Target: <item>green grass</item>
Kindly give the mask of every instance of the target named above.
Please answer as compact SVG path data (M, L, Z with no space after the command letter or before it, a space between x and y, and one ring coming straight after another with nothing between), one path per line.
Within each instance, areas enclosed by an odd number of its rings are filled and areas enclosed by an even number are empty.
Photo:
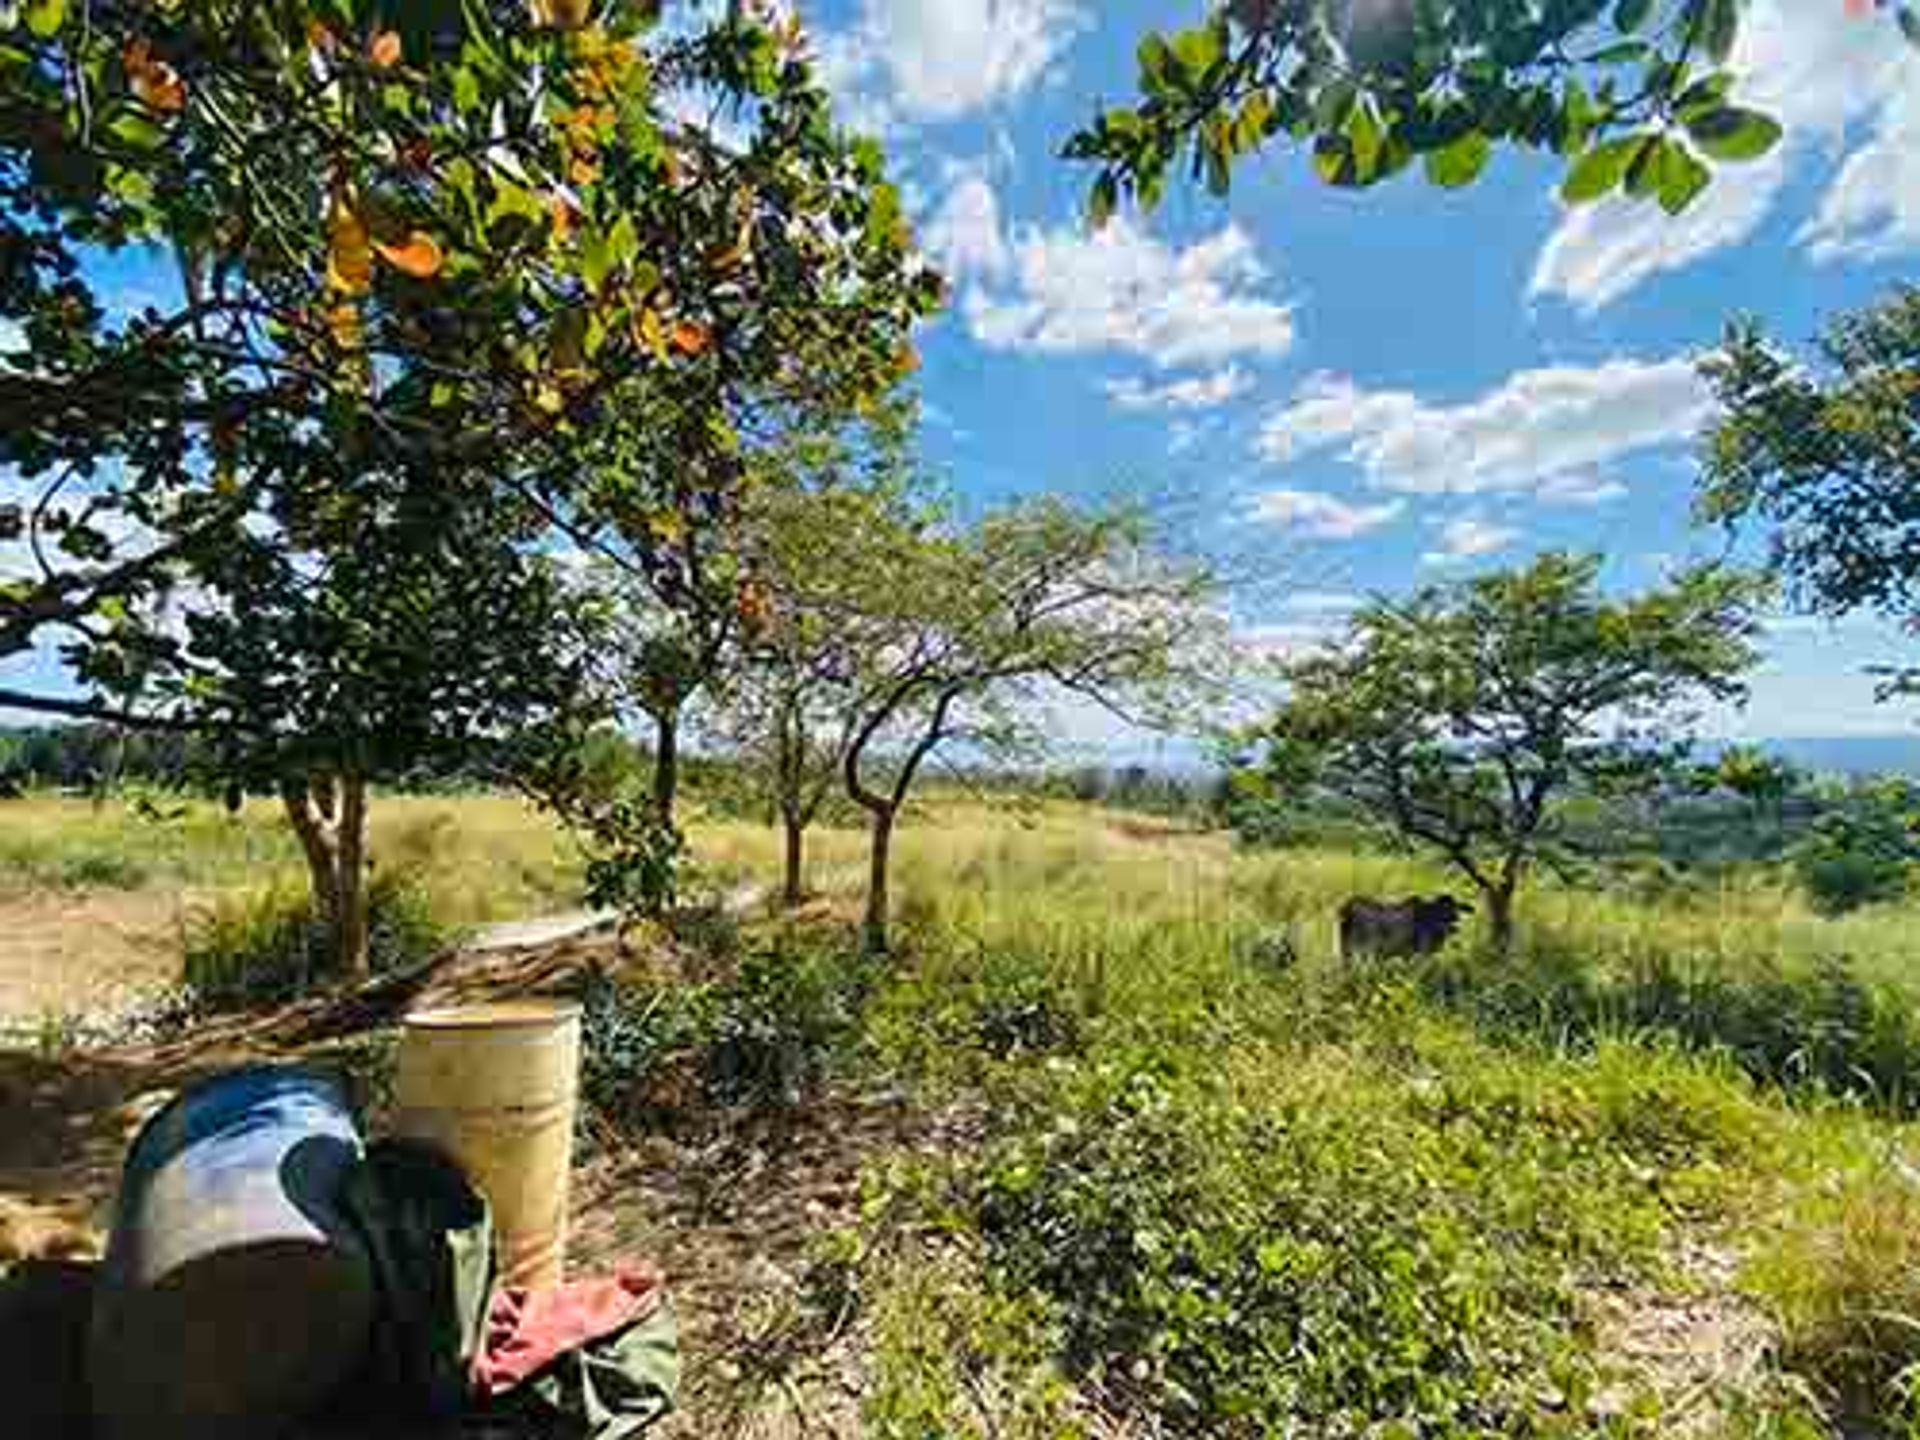
M0 897L33 891L89 889L160 890L196 895L297 884L304 873L300 852L277 804L254 799L235 816L208 800L155 796L151 812L129 799L85 800L38 796L0 804ZM544 816L513 796L476 794L459 796L378 796L371 807L369 856L378 871L406 874L424 890L439 921L464 926L578 905L582 866L577 847Z
M631 980L594 998L588 1036L589 1098L611 1118L658 1127L690 1107L794 1107L834 1079L904 1091L923 1113L952 1116L968 1142L877 1160L867 1177L863 1222L827 1242L808 1288L822 1347L861 1335L863 1427L873 1435L1584 1436L1919 1434L1920 1182L1915 1179L1919 916L1894 906L1821 921L1778 876L1755 872L1703 888L1636 896L1543 882L1524 899L1522 953L1502 963L1474 956L1470 937L1433 966L1344 966L1334 952L1336 911L1347 895L1460 889L1415 859L1311 849L1259 852L1062 803L993 805L945 797L917 809L899 844L897 954L877 968L851 947L863 845L856 831L821 832L809 862L828 903L803 925L711 926L678 942L708 964L678 980ZM202 807L166 824L39 799L10 810L0 867L6 883L165 886L242 895L289 885L295 858L267 806L231 820ZM579 860L545 820L504 797L383 798L375 808L375 862L416 885L434 922L460 924L573 903ZM1774 1337L1754 1369L1675 1380L1611 1334L1603 1301L1755 1311ZM691 836L705 884L722 889L778 873L777 835L762 826L696 817ZM235 935L283 937L284 907L228 899ZM1685 1260L1704 1251L1729 1258L1705 1280Z
M1906 1435L1920 1334L1920 1195L1904 1163L1917 1135L1870 1085L1849 1090L1789 1066L1757 1064L1736 1028L1760 1018L1791 1048L1834 1047L1834 1075L1859 1058L1832 1026L1834 955L1903 1035L1914 1020L1901 911L1820 923L1770 877L1652 902L1546 887L1529 899L1529 950L1497 970L1450 956L1450 993L1404 966L1349 970L1333 956L1335 911L1347 894L1437 889L1446 877L1410 861L1305 850L1242 855L1214 837L1139 838L1070 806L1011 814L949 806L902 837L899 957L866 999L843 1061L913 1090L925 1105L980 1116L978 1142L963 1153L906 1157L870 1176L869 1220L824 1259L838 1304L855 1297L875 1347L864 1421L874 1435L1658 1435L1717 1417L1723 1435L1832 1435L1846 1422ZM1711 1304L1758 1309L1777 1338L1762 1372L1679 1386L1609 1343L1598 1319L1602 1297L1683 1295L1699 1284L1678 1259L1702 1246L1736 1259ZM1592 987L1614 997L1662 961L1713 982L1681 1025L1597 1010L1585 1024L1517 1024L1493 1002L1516 990L1538 1000L1571 958ZM750 830L709 834L743 871L772 859ZM1292 934L1299 963L1277 970L1263 937ZM828 867L857 852L847 836L823 845Z

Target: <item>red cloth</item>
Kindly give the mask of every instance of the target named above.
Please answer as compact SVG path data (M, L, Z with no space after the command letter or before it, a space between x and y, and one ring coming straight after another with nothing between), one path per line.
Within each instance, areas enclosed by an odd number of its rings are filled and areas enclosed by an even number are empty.
M642 1264L619 1265L611 1276L577 1280L538 1289L499 1286L490 1298L483 1341L473 1361L472 1378L477 1393L490 1398L512 1390L564 1355L614 1333L647 1316L659 1302L663 1278L655 1268Z

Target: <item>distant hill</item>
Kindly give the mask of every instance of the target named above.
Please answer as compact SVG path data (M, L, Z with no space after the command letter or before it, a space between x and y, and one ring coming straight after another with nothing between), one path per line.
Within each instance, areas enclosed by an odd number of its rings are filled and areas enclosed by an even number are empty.
M1819 773L1849 775L1884 773L1920 776L1920 730L1912 734L1854 736L1770 738L1759 742L1762 748L1805 769Z

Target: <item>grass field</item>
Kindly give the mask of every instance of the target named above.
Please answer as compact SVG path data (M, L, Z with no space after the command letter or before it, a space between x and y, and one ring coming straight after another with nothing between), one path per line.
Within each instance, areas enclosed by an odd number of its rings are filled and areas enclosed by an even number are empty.
M1223 837L1070 805L946 800L924 807L901 837L897 955L867 961L849 943L860 836L823 832L811 860L832 895L800 922L759 921L702 935L694 968L629 976L590 1013L589 1098L639 1135L684 1125L689 1084L719 1116L806 1109L839 1094L895 1095L947 1141L869 1153L857 1212L820 1221L794 1284L740 1283L728 1357L689 1355L693 1433L1028 1436L1920 1435L1920 1176L1908 1076L1920 1076L1914 911L1889 907L1823 922L1767 875L1655 901L1545 885L1524 904L1525 952L1495 968L1464 943L1432 968L1344 966L1333 953L1333 914L1346 895L1436 889L1445 877L1405 858L1307 850L1243 853ZM92 930L103 903L194 905L293 868L270 811L143 821L115 808L36 799L0 811L0 916ZM579 859L542 818L501 797L384 799L376 809L374 863L413 875L438 915L458 924L574 903ZM691 829L704 876L718 888L776 873L777 837L764 827L700 819Z

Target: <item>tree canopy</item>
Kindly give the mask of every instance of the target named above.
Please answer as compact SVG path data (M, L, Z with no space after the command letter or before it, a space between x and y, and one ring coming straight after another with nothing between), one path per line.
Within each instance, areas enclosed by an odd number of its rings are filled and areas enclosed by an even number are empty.
M939 301L940 281L915 256L878 148L839 133L793 27L737 5L662 25L657 4L429 3L392 8L346 0L259 6L200 0L79 6L43 0L0 15L0 463L16 476L0 506L0 541L19 541L30 568L0 582L0 658L55 635L91 701L4 691L19 708L112 710L215 730L248 771L272 771L287 800L354 788L425 749L531 715L571 684L567 645L552 643L554 557L590 553L670 585L690 520L722 522L737 499L756 422L787 407L835 415L868 405L911 366L910 327ZM180 289L129 312L92 283L102 253L138 244L176 265ZM683 117L695 103L728 107L739 122L729 142Z
M1364 808L1412 842L1432 848L1483 894L1497 947L1511 940L1513 900L1526 871L1557 842L1553 802L1575 786L1607 792L1655 778L1674 757L1669 731L1690 701L1737 698L1742 674L1755 662L1756 608L1764 589L1751 577L1715 568L1694 569L1645 594L1613 600L1599 590L1599 559L1549 553L1524 569L1421 590L1404 602L1376 601L1355 614L1344 644L1285 666L1286 701L1263 733L1269 769L1282 786L1322 787Z
M1903 284L1878 304L1834 320L1817 346L1814 364L1803 364L1752 321L1738 321L1702 367L1719 400L1720 415L1708 434L1697 509L1703 519L1735 529L1762 525L1772 561L1794 601L1828 616L1868 608L1909 625L1920 619L1920 288ZM1896 687L1912 687L1913 670L1888 676Z
M1451 189L1472 183L1502 147L1557 155L1566 165L1562 196L1578 204L1618 192L1680 213L1710 184L1716 166L1754 161L1779 142L1778 120L1741 103L1739 79L1727 67L1743 21L1744 0L1224 0L1203 23L1171 34L1149 33L1139 45L1139 97L1133 104L1105 108L1067 142L1065 155L1099 166L1089 208L1100 222L1127 196L1152 209L1184 154L1212 192L1224 195L1238 161L1278 139L1310 146L1314 170L1329 184L1361 189L1400 174L1418 160L1431 183ZM1910 3L1880 4L1891 19L1888 43L1920 42L1920 14ZM1872 16L1847 16L1835 0L1834 23L1874 23Z

